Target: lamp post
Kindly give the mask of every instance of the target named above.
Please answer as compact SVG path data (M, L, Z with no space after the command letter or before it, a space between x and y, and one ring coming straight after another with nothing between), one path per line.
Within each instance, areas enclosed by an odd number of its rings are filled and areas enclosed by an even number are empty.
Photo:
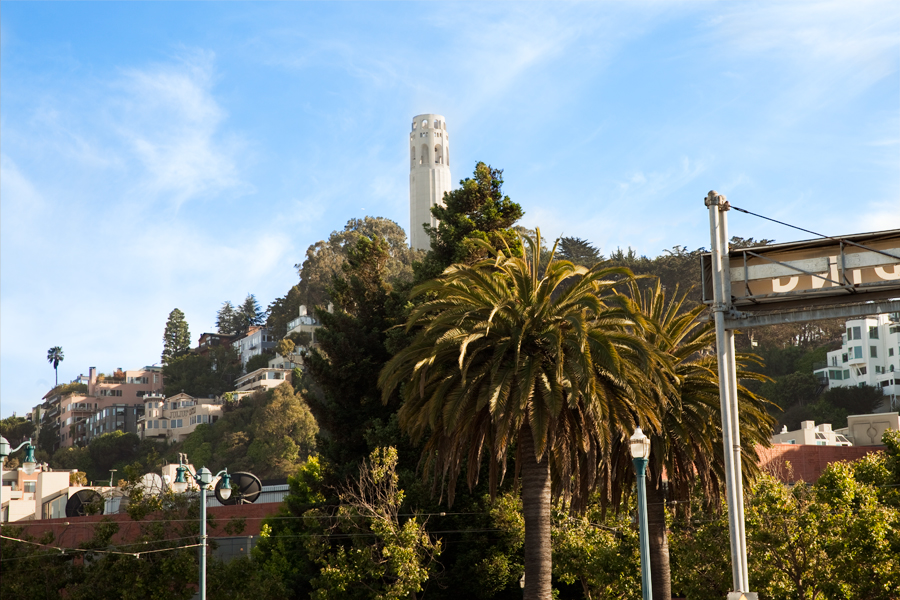
M31 438L21 444L12 450L9 443L5 437L0 436L0 488L2 488L3 463L8 456L26 446L26 455L23 464L23 471L29 475L34 473L37 465L34 454L35 447L32 444ZM3 520L2 507L0 507L0 524Z
M639 535L642 588L642 600L652 600L651 573L650 574L648 522L646 503L646 473L650 449L650 440L643 433L639 426L630 439L630 449L635 468L638 498Z
M191 473L188 467L182 463L176 470L176 478L173 484L173 490L177 493L185 493L188 488L187 475L200 487L200 502L201 544L199 566L199 588L200 600L206 600L206 564L207 544L206 521L206 491L214 478L209 470L205 467L201 468L197 474ZM230 477L226 469L216 474L216 478L221 475L222 479L218 489L222 499L228 499L231 495Z

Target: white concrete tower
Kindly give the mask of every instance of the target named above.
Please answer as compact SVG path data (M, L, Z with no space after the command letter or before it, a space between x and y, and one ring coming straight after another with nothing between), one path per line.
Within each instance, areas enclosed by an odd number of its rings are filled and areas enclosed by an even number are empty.
M431 214L430 208L437 204L443 204L444 193L451 191L451 175L449 165L449 138L444 117L436 114L424 114L414 117L409 140L410 162L410 247L425 250L430 249L430 238L424 229L422 224L437 225L437 221Z

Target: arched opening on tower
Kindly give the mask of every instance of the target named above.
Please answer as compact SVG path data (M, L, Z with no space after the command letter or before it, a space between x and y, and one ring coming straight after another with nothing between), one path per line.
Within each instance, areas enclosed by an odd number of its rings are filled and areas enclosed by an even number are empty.
M436 144L434 148L434 160L435 164L443 164L443 153L441 144Z
M428 154L428 147L425 143L421 147L421 153L419 163L420 165L427 164Z
M428 121L427 119L423 119L421 123L423 129L427 127L428 123Z
M414 165L416 160L415 153L415 147L411 145L410 150L411 165Z

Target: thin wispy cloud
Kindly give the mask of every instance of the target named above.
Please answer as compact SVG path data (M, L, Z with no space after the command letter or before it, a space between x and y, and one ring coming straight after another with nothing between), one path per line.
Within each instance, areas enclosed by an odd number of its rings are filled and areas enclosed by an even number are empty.
M227 115L211 94L214 77L214 56L212 52L194 51L174 64L156 65L146 69L127 69L120 80L111 85L121 93L112 103L111 113L115 119L114 126L146 172L138 188L152 196L163 197L177 208L190 199L235 188L252 189L241 180L236 157L243 147L237 138L222 133L219 128Z

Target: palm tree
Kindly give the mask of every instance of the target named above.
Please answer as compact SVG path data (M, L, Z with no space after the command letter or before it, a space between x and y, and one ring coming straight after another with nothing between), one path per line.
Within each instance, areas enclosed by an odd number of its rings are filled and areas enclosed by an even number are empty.
M689 310L684 307L686 295L678 296L677 288L668 303L659 280L642 292L633 281L630 286L631 297L638 303L645 318L655 326L643 329L647 342L669 357L672 371L652 370L653 375L673 377L671 386L658 385L655 389L667 390L666 396L657 398L659 427L652 433L647 496L651 573L654 600L668 600L671 596L671 581L665 519L666 499L663 478L664 471L667 479L668 500L685 500L698 485L706 500L717 505L725 481L717 359L712 351L715 343L714 324L699 318L706 308L702 305ZM768 446L775 420L768 412L769 402L739 385L739 410L742 445L747 459L743 462L743 474L747 482L759 473L755 444ZM754 355L738 354L738 380L767 380L765 376L745 370L745 364L758 361ZM631 464L618 465L630 473Z
M48 362L52 364L54 368L56 377L56 381L55 386L58 386L58 366L64 359L63 349L59 346L53 346L48 351L47 358Z
M581 267L551 258L542 277L532 257L540 257L540 230L533 240L528 237L525 258L498 253L473 265L452 265L438 278L415 287L411 296L426 298L409 316L407 329L420 328L412 343L385 366L378 379L385 401L400 386L403 403L399 412L400 425L416 442L429 433L423 452L423 465L452 505L455 484L464 466L470 488L476 485L483 455L488 455L490 491L493 495L504 475L509 451L515 447L515 472L520 473L525 529L525 598L547 600L551 597L550 498L559 497L576 509L581 508L603 465L608 464L610 441L631 432L638 416L656 425L649 399L655 394L634 388L652 383L640 374L665 361L634 332L644 326L630 299L612 292L613 285L632 275L626 268Z

